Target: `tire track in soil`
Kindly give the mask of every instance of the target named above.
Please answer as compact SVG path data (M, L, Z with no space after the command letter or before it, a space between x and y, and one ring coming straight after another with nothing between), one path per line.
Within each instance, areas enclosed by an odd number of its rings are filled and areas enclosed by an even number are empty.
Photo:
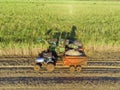
M11 60L7 59L9 60L0 60L0 66L4 66L13 65L18 65L16 66L23 65L29 65L27 66L32 65L34 64L34 60L36 59L20 59L22 60L14 59L16 60L9 59ZM105 60L99 61L95 60L97 61L89 61L89 59L87 65L90 66L96 65L97 66L120 66L120 61L114 60L116 61L109 61Z
M34 59L20 59L22 60L14 59L16 60L12 59L8 60L10 59L6 60L0 60L0 66L4 66L13 65L33 65L34 61Z
M88 61L87 65L90 66L96 65L97 66L120 66L120 61Z
M54 83L57 84L63 84L78 83L87 82L99 84L100 83L105 84L103 83L109 82L113 84L117 84L120 83L120 77L2 77L4 78L0 78L0 87L1 87L7 84L8 85L17 85L21 84L28 85L28 86L32 84L33 85L45 84L45 85L49 84L49 85Z
M108 68L110 67L107 68L102 67L104 68L98 68L100 67L96 68L92 67L94 68L84 67L83 67L80 73L87 73L85 74L94 73L115 73L113 74L118 73L120 73L120 68ZM36 73L33 68L34 67L0 67L0 73L3 73L1 74L6 73L11 73L9 72L13 73L17 72L18 73L23 73L21 72L26 73L30 73L28 74L32 73ZM65 73L69 73L69 68L55 68L55 71L54 69L53 73L57 73L61 72ZM48 73L44 67L41 71L38 72L44 73Z

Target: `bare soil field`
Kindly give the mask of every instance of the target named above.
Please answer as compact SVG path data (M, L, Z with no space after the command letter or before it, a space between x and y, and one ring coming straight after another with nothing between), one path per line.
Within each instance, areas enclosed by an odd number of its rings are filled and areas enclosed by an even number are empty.
M79 86L79 88L84 86L88 87L88 86L92 87L101 86L99 85L103 86L112 85L112 87L113 87L120 84L120 78L118 77L97 77L91 76L85 77L81 76L83 77L5 77L0 79L1 83L0 81L0 87L21 87L19 86L23 87L27 86L29 87L33 86L34 87L46 87L46 89L48 85L48 87L52 86L50 87L55 86L60 86L58 85L62 86L73 89L75 89L71 87L73 87L78 88Z
M88 61L88 65L83 67L81 72L79 74L78 72L72 73L69 72L69 68L67 67L56 67L55 71L53 72L47 72L45 68L43 66L43 69L41 71L37 72L33 70L34 62L35 58L30 58L10 57L1 57L0 60L0 90L42 90L119 90L120 86L120 63L119 52L118 55L114 54L116 55L111 54L107 56L103 56L107 54L105 54L102 56L105 58L98 58L96 54L96 58L92 57L92 58L90 57Z

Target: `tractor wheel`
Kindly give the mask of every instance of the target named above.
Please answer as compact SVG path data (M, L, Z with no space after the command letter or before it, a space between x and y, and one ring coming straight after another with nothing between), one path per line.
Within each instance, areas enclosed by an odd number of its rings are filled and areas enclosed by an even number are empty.
M80 72L81 70L81 66L77 66L76 68L77 72Z
M48 63L47 66L47 70L48 72L52 72L55 68L54 64L52 63Z
M74 66L70 66L70 71L72 74L75 70L75 67Z
M36 71L39 71L40 70L40 66L36 64L34 67L35 72Z

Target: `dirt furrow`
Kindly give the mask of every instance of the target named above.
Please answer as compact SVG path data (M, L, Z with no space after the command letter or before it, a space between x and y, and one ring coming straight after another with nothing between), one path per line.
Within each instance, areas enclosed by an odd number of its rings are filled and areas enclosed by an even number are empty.
M94 77L6 77L0 78L0 87L6 85L17 85L21 84L30 86L31 84L34 85L47 84L45 85L50 84L54 84L52 83L59 84L64 84L68 83L66 84L73 83L80 83L84 81L98 84L101 83L109 82L114 84L116 83L120 83L120 77L96 77L92 76Z
M23 59L19 60L17 59L13 60L15 59L12 59L8 60L10 59L6 60L2 59L4 60L0 60L0 66L5 66L14 65L18 65L16 66L21 65L34 65L34 60L36 59ZM95 60L97 61L89 61L89 59L87 64L90 66L94 65L99 66L120 66L120 61L114 60L116 61L109 61L105 60L101 61Z
M18 74L16 75L21 74L27 74L25 75L30 74L35 74L42 73L40 74L47 73L49 74L47 75L52 74L48 72L47 72L45 68L42 69L38 72L34 71L33 67L0 67L0 72L1 76L3 76L9 74L14 74L14 75ZM120 74L120 68L109 68L111 67L106 68L108 67L104 68L105 67L101 68L102 67L98 68L100 67L96 68L92 67L92 68L87 67L83 67L81 71L82 72L77 73L79 72L75 72L75 73L80 74L99 74L97 73L102 74L107 74L105 73L110 74L112 73L113 74ZM51 73L55 73L53 74L59 73L57 74L62 73L66 74L70 73L69 70L69 68L61 68L63 69L59 68L57 68Z

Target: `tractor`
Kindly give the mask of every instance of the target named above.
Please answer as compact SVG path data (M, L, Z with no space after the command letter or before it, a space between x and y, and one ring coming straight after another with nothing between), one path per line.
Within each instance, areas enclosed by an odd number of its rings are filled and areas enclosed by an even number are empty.
M34 70L39 71L43 67L45 66L47 71L50 72L54 71L55 67L59 66L60 65L64 67L64 66L68 66L70 70L70 72L74 72L76 69L78 73L79 71L80 73L82 66L87 64L87 56L85 54L84 49L82 43L78 41L75 37L71 36L74 34L70 34L74 32L73 31L72 29L71 33L61 32L62 33L58 32L54 33L53 37L50 39L45 40L49 43L49 47L45 50L40 53L39 54L36 60L35 59L35 63ZM54 36L57 36L55 39Z

